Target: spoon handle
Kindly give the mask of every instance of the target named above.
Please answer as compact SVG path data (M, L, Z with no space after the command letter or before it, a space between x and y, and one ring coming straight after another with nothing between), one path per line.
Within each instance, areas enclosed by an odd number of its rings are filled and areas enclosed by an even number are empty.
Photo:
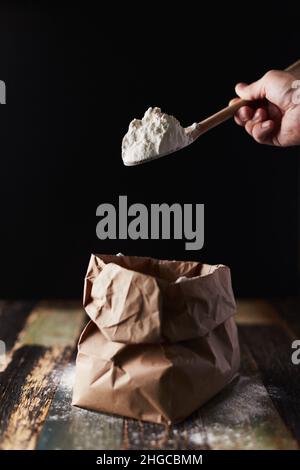
M284 70L287 72L292 73L296 72L300 74L300 59L298 60L289 66Z
M197 127L195 131L196 136L198 137L209 130L224 122L233 117L237 110L243 106L249 104L249 101L243 100L238 98L234 103L216 113L200 122ZM299 72L300 75L300 59L289 66L284 70L290 73Z

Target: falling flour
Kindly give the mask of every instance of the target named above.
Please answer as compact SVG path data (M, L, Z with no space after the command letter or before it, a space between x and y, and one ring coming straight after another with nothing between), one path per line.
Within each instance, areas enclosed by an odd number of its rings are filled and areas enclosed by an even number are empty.
M130 166L174 152L186 146L191 143L192 139L176 118L170 115L163 113L159 107L150 108L145 113L142 119L134 119L130 124L127 134L124 136L122 144L122 158L125 165ZM194 124L187 129L191 130L197 125Z

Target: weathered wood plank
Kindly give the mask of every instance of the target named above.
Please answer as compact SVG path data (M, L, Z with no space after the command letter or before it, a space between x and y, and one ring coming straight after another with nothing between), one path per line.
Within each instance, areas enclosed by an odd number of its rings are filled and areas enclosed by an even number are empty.
M216 449L297 449L298 444L283 422L263 384L251 351L242 339L242 377L230 386L183 423L173 426L162 426L103 414L77 408L71 406L71 399L74 365L69 365L64 373L53 400L44 426L40 435L38 445L39 449L167 449L178 449L182 448L201 449L209 448ZM252 328L244 325L255 324L263 325L255 328L269 328L275 319L276 324L280 325L276 311L263 303L257 303L253 306L254 315L249 304L241 317L241 330ZM41 335L41 330L46 345L52 344L57 333L49 336L48 328L41 329L34 318L22 340L33 345ZM50 320L49 314L39 313L38 318L43 318L53 332L58 326ZM258 307L263 313L261 317L256 311ZM68 323L68 316L63 320Z
M253 299L249 300L237 300L237 312L236 319L237 323L241 325L246 324L252 325L271 324L281 324L281 319L276 308L269 302L261 299Z
M78 337L82 328L84 314L83 310L72 304L67 303L65 309L63 305L41 303L35 308L27 319L23 329L19 334L6 368L0 375L0 449L31 449L35 447L37 439L65 366L75 348Z
M20 335L19 340L21 344L38 344L46 347L55 346L74 346L75 339L77 339L82 328L85 316L84 311L79 302L69 301L52 301L47 302L40 302L33 310L23 330Z
M299 339L300 337L300 299L289 299L284 301L278 301L274 302L274 307L276 308L285 324L285 326L289 333L290 333L291 337Z
M123 418L99 413L78 408L71 405L72 391L75 369L74 363L68 365L65 370L53 400L44 426L39 438L38 449L72 449L79 450L84 449L88 450L97 449L122 449L123 425Z
M61 367L64 363L66 358L71 352L67 349L63 350L60 348L47 348L39 346L23 346L15 351L12 359L5 371L0 374L0 449L33 449L35 445L37 437L52 399L61 374Z
M246 326L241 329L241 341L247 344L257 364L262 377L263 382L275 406L282 418L297 440L300 444L300 367L292 364L291 357L292 352L291 345L292 340L290 335L283 328L276 326Z
M297 449L298 445L275 408L263 383L255 362L246 345L241 340L241 352L242 360L241 364L240 377L201 409L200 411L207 434L207 442L211 448L232 450L247 449L267 450L272 449Z
M0 340L4 341L6 345L6 350L9 351L12 349L17 339L20 332L24 326L29 315L34 305L34 302L26 301L0 301Z

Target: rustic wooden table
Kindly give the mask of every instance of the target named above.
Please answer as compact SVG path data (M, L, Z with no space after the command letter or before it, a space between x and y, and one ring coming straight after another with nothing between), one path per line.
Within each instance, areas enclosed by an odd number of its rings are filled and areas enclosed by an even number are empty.
M299 449L300 437L300 367L291 363L291 344L293 339L300 338L300 323L298 303L290 301L275 304L257 300L239 302L237 319L242 353L241 377L183 423L173 426L157 425L80 409L70 406L76 343L86 315L78 302L43 302L37 303L0 301L0 339L6 342L7 360L0 373L0 449Z

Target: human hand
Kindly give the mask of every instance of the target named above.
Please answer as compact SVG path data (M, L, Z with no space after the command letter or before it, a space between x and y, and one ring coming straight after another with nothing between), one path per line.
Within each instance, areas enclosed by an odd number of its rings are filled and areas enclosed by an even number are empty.
M254 102L246 106L241 107L235 115L235 121L241 126L245 127L246 130L258 143L279 146L285 146L300 145L300 88L296 88L300 83L296 82L297 77L290 73L281 71L271 70L264 75L261 79L249 85L242 83L237 84L235 89L238 96L243 99ZM229 103L232 104L239 98L236 98Z

